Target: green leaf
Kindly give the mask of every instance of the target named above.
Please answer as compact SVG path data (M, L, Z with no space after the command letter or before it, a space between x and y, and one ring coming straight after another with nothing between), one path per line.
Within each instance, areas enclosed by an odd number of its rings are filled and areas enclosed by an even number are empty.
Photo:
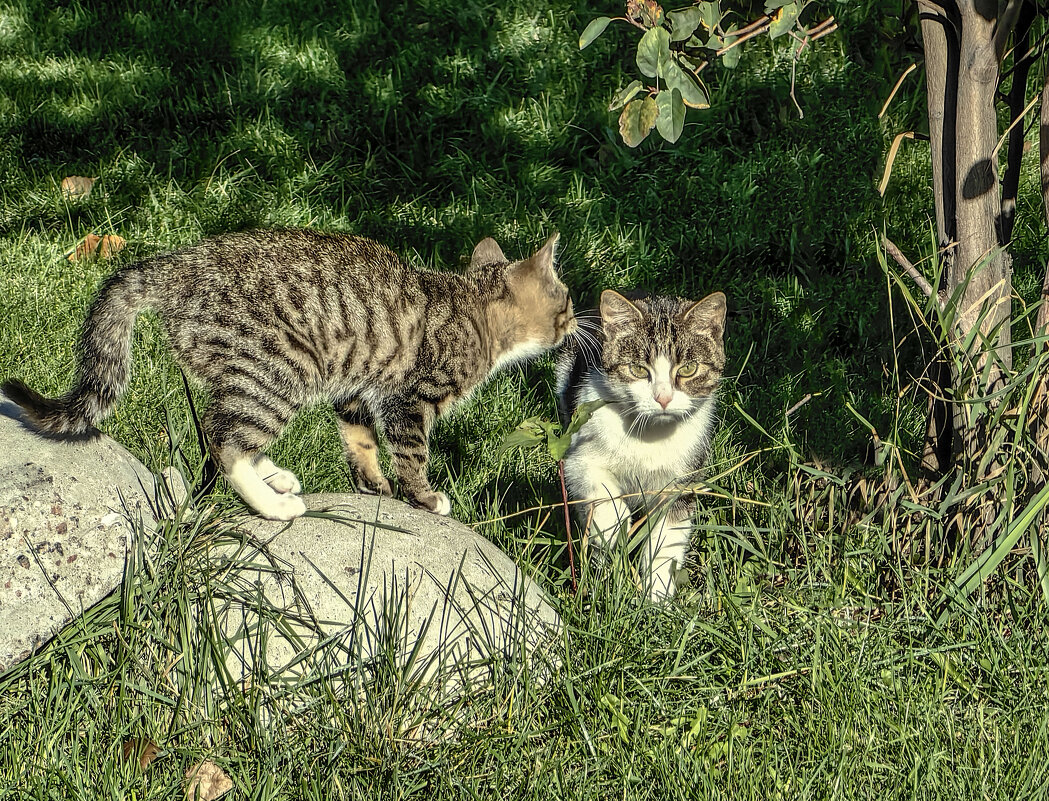
M581 429L596 411L600 408L606 405L607 402L602 400L595 400L582 403L577 407L569 424L565 430L565 434L572 435Z
M683 102L688 106L700 109L709 108L709 96L704 86L696 77L682 69L675 61L671 60L664 68L664 79L668 89L677 89L681 94Z
M549 452L555 461L560 461L564 456L571 444L572 435L566 434L558 436L551 435L548 439L547 446Z
M650 96L643 99L636 99L627 104L620 117L619 127L622 140L630 147L636 147L646 138L654 126L658 111L654 99Z
M671 42L683 41L691 37L694 32L703 22L703 12L696 6L679 11L668 12L666 16L672 25Z
M686 110L680 90L676 88L659 92L656 96L656 101L659 112L656 121L656 127L661 136L670 143L676 143L682 132Z
M500 459L508 452L515 450L528 450L543 442L543 431L532 419L523 422L513 431L508 434L496 449L496 460Z
M712 2L704 2L698 3L696 7L699 11L701 15L701 23L706 30L712 32L720 23L723 17L719 2L716 1Z
M636 60L639 70L648 77L656 77L660 72L660 67L670 59L669 45L670 41L670 34L663 27L655 27L647 31L642 37L638 45Z
M573 435L585 425L595 411L607 403L602 400L584 402L576 409L570 422L561 434L555 434L552 427L547 429L547 446L550 454L555 461L561 461L570 446Z
M636 80L616 95L609 107L609 111L613 111L619 109L635 97L643 88L642 81Z
M779 8L772 16L772 21L770 25L769 32L770 38L774 39L790 31L794 26L800 14L804 7L804 3L790 2Z
M611 21L611 18L605 17L598 17L590 22L581 35L579 41L579 49L582 50L591 44L597 37L601 35Z

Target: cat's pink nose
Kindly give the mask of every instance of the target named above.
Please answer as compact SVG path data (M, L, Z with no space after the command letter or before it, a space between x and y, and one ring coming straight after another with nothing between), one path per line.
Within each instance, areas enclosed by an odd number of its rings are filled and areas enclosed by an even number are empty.
M661 392L654 395L654 398L659 405L665 410L669 404L672 398L672 393L665 393Z

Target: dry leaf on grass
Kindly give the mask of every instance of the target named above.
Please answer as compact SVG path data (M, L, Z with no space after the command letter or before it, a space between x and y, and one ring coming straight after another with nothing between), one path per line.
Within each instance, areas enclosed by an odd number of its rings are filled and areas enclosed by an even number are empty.
M189 801L213 801L232 789L233 783L225 773L216 764L209 760L203 760L190 768L186 773L186 791L185 798Z
M97 178L82 176L68 176L61 181L60 189L64 197L71 199L79 199L88 197Z
M92 260L97 258L109 259L126 246L126 240L117 235L105 235L101 237L91 232L67 257L69 261L76 261L82 259Z
M141 770L145 770L160 754L160 748L148 739L129 739L123 743L122 750L123 758L126 763L137 758L138 763Z

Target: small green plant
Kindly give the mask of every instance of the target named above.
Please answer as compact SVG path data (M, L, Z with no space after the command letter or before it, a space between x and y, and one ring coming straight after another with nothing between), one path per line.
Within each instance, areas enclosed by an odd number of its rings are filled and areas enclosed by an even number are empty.
M572 591L576 592L578 587L575 566L568 498L564 475L564 456L571 444L572 437L590 418L597 409L605 405L605 401L591 401L580 404L573 415L567 426L535 416L526 419L502 441L496 453L497 459L512 450L529 450L545 442L547 451L557 464L558 468L563 505Z

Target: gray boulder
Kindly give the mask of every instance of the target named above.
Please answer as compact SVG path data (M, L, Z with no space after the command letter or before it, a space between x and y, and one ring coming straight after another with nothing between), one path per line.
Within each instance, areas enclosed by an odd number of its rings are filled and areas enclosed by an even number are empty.
M561 622L539 588L500 549L465 525L385 497L333 494L303 496L309 510L323 516L308 515L289 524L252 518L242 525L251 536L238 545L226 545L223 555L243 586L254 585L256 593L216 608L214 617L230 647L227 667L233 680L277 690L308 677L341 677L352 684L367 681L384 671L405 688L428 686L442 694L459 692L466 686L488 686L500 670L517 665L544 677L550 665L558 662L556 651Z
M132 530L128 519L152 521L156 484L153 474L119 444L107 437L71 442L45 439L21 423L21 409L0 395L0 672L28 656L74 618L112 591L121 581Z

